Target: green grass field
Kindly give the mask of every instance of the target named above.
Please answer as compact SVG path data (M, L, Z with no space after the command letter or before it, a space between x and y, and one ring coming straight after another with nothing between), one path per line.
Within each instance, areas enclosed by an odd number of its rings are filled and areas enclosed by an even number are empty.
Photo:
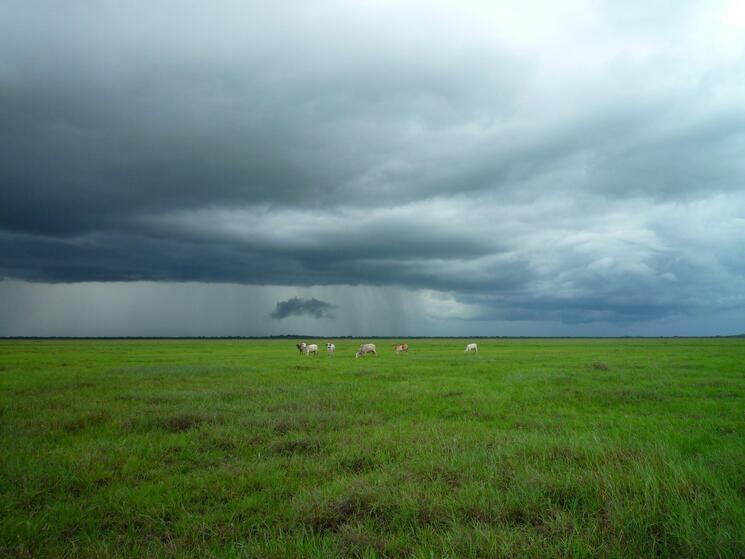
M465 340L410 340L410 354L394 356L391 341L377 340L380 357L353 358L358 341L337 341L337 356L301 357L291 341L0 341L0 555L15 557L526 557L745 557L745 339L632 340L479 340L479 354L463 354Z

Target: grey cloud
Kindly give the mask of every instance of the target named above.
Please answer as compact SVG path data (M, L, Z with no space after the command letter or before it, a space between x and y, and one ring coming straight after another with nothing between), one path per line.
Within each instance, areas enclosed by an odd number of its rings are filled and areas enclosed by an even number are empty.
M315 298L305 299L294 297L285 301L277 302L275 311L271 313L272 318L280 320L292 316L308 315L317 318L334 318L333 311L337 306Z
M9 2L0 7L0 276L38 282L189 281L285 286L390 286L441 291L475 307L471 319L547 319L570 323L644 321L740 305L745 265L743 254L745 113L742 29L729 27L712 6L621 8L610 2L576 17L549 4L503 7L475 1L467 11L445 2L378 7L322 1L311 8L299 1L281 9L257 3L229 2L208 9L195 1L172 5L137 1L124 3L67 2L63 19L51 2Z

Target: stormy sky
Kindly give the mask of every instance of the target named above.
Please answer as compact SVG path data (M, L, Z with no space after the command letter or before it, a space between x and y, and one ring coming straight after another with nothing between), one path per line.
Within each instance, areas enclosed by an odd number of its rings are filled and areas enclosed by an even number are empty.
M571 2L396 2L390 1L244 2L4 0L0 12L0 335L261 335L299 332L325 335L700 335L745 333L745 2Z

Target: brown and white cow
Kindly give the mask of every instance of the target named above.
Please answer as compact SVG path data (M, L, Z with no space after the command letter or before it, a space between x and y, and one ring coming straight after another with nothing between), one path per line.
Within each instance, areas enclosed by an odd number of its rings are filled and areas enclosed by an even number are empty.
M403 343L399 344L395 344L394 346L394 350L396 354L402 353L404 352L408 352L409 347L407 343Z

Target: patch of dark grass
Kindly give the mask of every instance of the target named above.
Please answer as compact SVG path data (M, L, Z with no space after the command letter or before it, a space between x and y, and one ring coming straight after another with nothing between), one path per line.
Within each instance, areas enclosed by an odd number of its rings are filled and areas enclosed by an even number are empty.
M306 411L323 412L330 412L335 411L339 409L339 404L335 401L331 399L325 398L317 399L306 402Z
M453 520L452 515L442 502L433 502L423 499L418 502L414 515L414 518L418 526L426 526L438 531L443 530L449 526Z
M237 391L233 391L231 392L223 392L216 395L221 401L228 403L237 401L246 398L245 392Z
M714 497L706 488L695 482L695 480L683 478L678 480L675 486L675 493L682 500L692 504L697 502L700 499L705 498Z
M269 450L275 454L283 456L290 456L298 454L314 454L318 453L322 450L323 446L319 440L307 438L295 438L297 439L284 440L275 442L270 445Z
M147 404L159 406L160 405L164 405L178 402L180 399L172 396L152 396L144 399Z
M95 411L76 416L70 414L57 416L50 419L31 419L25 422L25 426L29 429L29 433L39 436L47 434L62 433L70 435L78 435L103 424L109 421L111 417L107 410L97 410ZM67 409L67 407L49 406L49 409Z
M591 363L591 368L598 371L609 371L610 369L609 365L607 363L599 361L596 361Z
M651 390L626 388L600 390L595 393L599 401L603 401L610 404L617 403L627 404L648 401L661 401L667 398L665 395L659 392Z
M258 422L262 425L271 429L274 434L279 435L284 435L291 432L326 432L342 424L344 418L336 413L327 413L322 412L318 413L285 415Z
M510 490L515 483L516 475L516 466L510 461L504 461L500 463L495 475L497 485L501 490L506 491Z
M88 425L88 423L85 417L80 417L69 420L62 422L62 430L69 434L76 434L81 432L85 430Z
M562 510L570 510L578 503L582 502L585 498L585 494L581 488L571 484L566 484L553 482L544 485L542 492L555 507Z
M493 504L471 505L466 506L460 510L460 515L470 523L480 524L491 527L530 529L540 528L546 523L545 512L537 503L531 502L511 503L504 505Z
M276 403L265 406L264 410L273 413L282 412L304 413L315 412L325 412L337 410L338 405L328 399L304 400L295 398L290 401L286 401L281 403Z
M349 456L342 459L339 463L340 468L351 473L363 473L372 471L379 467L379 463L375 458L368 454L356 454L358 455Z
M443 411L438 416L444 419L459 420L470 419L473 412L469 408L462 407L458 408L454 408Z
M726 436L729 435L737 435L738 431L735 425L717 425L714 430L717 434Z
M337 532L345 525L357 521L368 519L376 520L387 514L370 487L359 485L346 495L320 504L306 514L304 518L304 523L317 533Z
M89 381L55 381L47 383L18 389L14 392L22 397L31 396L44 396L50 394L55 396L62 393L73 392L78 393L97 386L96 383ZM70 397L70 394L65 394L66 397Z
M498 510L490 506L474 504L463 506L459 511L459 517L469 524L479 524L487 526L495 526L499 524L501 517Z
M62 398L52 398L43 403L45 407L50 410L68 410L72 408L72 403L70 399Z
M477 421L488 422L493 421L497 416L493 413L482 410L476 409L471 412L471 417Z
M191 430L197 428L209 420L205 417L193 414L180 414L156 420L155 424L162 429L172 433L178 433Z
M354 424L361 426L372 426L379 425L385 423L386 419L376 414L370 413L365 413L357 415L354 419Z
M341 556L346 557L367 557L371 556L392 557L403 557L404 555L396 554L392 554L388 546L388 542L386 537L372 531L363 524L355 523L353 524L345 524L340 527L337 534L337 543Z
M275 419L271 426L273 433L277 435L284 435L291 431L300 430L300 423L295 416L288 416Z
M231 452L235 451L238 445L234 439L229 435L218 433L203 433L200 438L200 446L199 448L200 452L205 452L211 450L218 450L224 452Z
M714 392L710 392L706 394L706 397L718 399L733 399L742 398L743 394L732 391L716 391Z
M265 405L263 409L268 412L274 413L281 412L298 412L302 410L302 404L294 399L289 401L283 402L278 404L276 403Z
M509 505L502 510L499 515L500 521L511 527L534 527L532 528L540 527L544 522L541 509L535 504L529 503L523 504L515 504Z
M203 425L220 423L219 417L202 415L191 413L179 413L169 416L147 417L143 418L139 417L130 418L124 421L121 425L121 429L125 432L136 432L163 431L171 433L180 433L198 429Z

